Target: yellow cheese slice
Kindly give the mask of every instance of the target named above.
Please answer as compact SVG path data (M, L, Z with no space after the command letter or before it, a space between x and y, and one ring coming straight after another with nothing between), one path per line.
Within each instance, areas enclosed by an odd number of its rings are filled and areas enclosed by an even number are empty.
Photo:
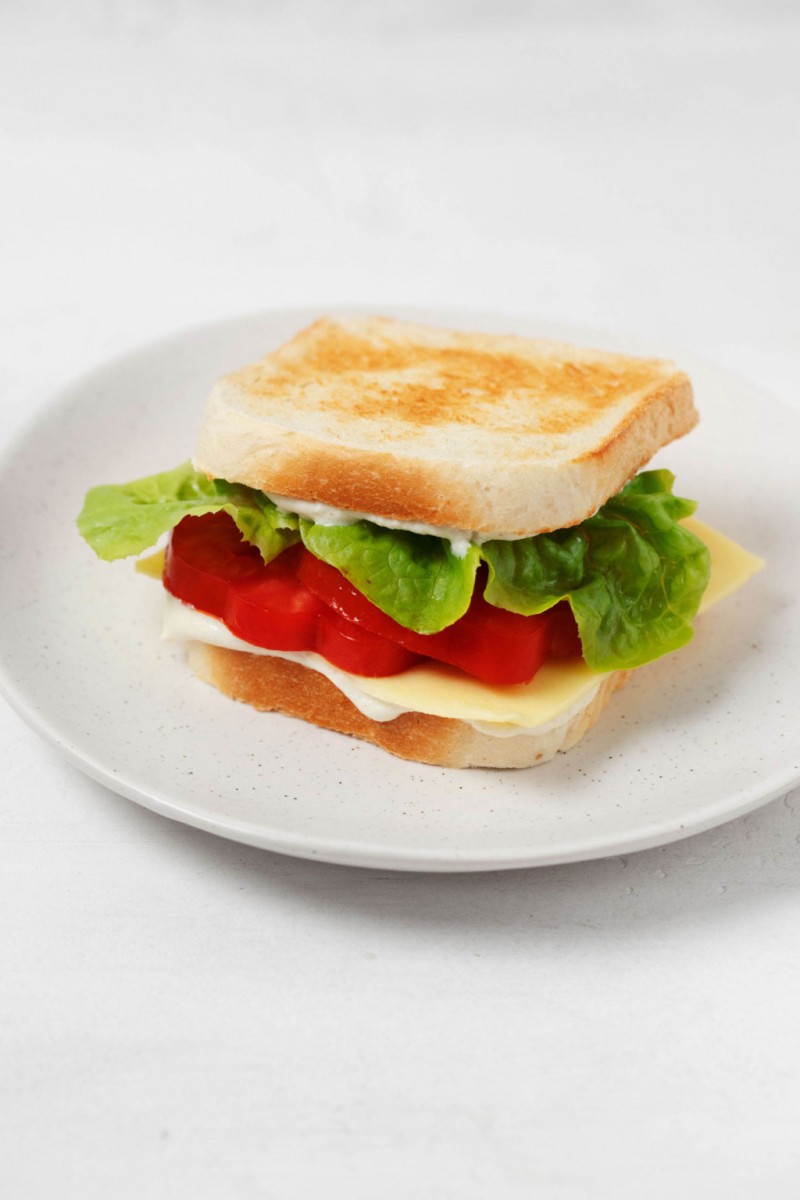
M495 686L483 683L443 664L426 663L416 666L397 676L359 680L362 690L375 698L414 711L473 722L488 722L527 728L545 725L582 706L598 687L604 676L590 670L582 660L547 661L531 682L523 685ZM710 581L699 610L703 612L742 585L763 567L764 561L698 520L690 518L684 522L709 548L712 561Z
M702 598L699 610L700 614L740 587L764 567L764 560L746 550L733 541L696 518L690 517L681 522L705 543L711 554L711 571L709 584Z
M147 576L160 579L163 575L165 563L165 552L162 547L148 556L138 559L134 565L137 572Z
M470 721L509 724L531 728L546 724L595 692L603 677L590 670L582 659L545 662L531 683L514 685L489 685L445 664L427 662L411 667L400 675L359 680L362 690L375 698L412 711Z

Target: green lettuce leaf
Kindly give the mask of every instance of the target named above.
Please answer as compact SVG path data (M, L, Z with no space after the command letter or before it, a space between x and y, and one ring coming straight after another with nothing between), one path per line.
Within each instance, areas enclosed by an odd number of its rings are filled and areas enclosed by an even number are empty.
M89 490L77 522L79 531L100 559L110 560L139 554L151 547L186 516L224 511L232 517L245 539L259 549L266 563L299 538L297 517L281 512L261 491L220 480L210 480L187 462L174 469L121 485L102 485Z
M710 555L703 542L678 522L695 511L696 503L672 495L674 476L666 469L640 473L594 515L575 527L512 542L494 541L482 545L482 555L490 569L485 595L489 604L527 615L542 612L564 599L569 601L579 629L585 659L592 669L600 671L637 667L685 644L692 636L692 621L710 577Z
M478 547L472 546L462 559L453 554L449 541L436 537L383 528L364 520L348 526L323 526L302 519L300 526L302 540L311 553L338 569L369 600L403 626L423 634L434 633L454 623L469 607L480 557Z

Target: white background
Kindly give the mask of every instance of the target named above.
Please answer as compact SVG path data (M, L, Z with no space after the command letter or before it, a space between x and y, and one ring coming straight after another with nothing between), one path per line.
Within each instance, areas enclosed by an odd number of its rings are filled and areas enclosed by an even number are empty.
M354 870L294 861L214 839L144 812L82 776L0 706L0 1184L8 1197L328 1197L451 1200L478 1197L797 1197L800 1175L800 791L712 833L624 859L498 875L435 878ZM0 447L64 382L115 353L194 322L296 303L462 304L626 330L652 339L655 352L681 344L747 375L794 404L800 387L800 29L792 3L370 3L5 2L0 28Z

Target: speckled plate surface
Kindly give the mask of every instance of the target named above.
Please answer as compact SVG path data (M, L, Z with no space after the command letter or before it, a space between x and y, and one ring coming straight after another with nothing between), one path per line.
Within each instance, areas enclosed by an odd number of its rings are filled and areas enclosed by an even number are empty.
M115 791L174 819L256 846L336 862L403 869L451 871L518 867L591 858L653 846L714 826L783 794L800 778L800 572L797 565L800 527L793 480L800 435L800 415L741 381L662 345L649 345L517 317L453 312L400 313L443 324L566 339L632 352L675 356L693 376L702 415L700 428L653 460L677 471L679 490L700 500L699 516L768 559L768 569L704 619L691 646L640 671L578 748L541 767L520 772L452 771L406 763L363 743L234 704L191 676L179 646L160 641L160 588L124 563L101 564L80 540L72 523L88 486L164 470L190 455L198 415L213 379L274 347L320 312L294 311L256 315L178 334L110 364L67 389L7 453L0 467L0 502L5 515L0 556L0 684L13 707L84 770Z

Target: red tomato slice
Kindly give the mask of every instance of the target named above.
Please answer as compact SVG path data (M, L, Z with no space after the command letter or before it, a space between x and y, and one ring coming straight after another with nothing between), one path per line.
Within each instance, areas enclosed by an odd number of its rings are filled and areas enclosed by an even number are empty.
M495 684L512 684L530 681L548 653L551 617L549 613L531 617L521 616L488 604L483 597L484 575L479 576L470 607L463 617L439 633L426 635L413 632L400 625L370 602L337 570L306 552L298 562L298 578L321 600L350 620L424 655L451 664L484 681Z
M256 548L243 541L236 526L226 514L213 514L198 518L186 517L173 531L166 558L164 583L172 595L222 620L235 635L256 646L278 650L314 650L335 665L356 675L375 676L397 674L424 657L451 664L490 684L515 684L530 681L548 654L561 658L581 651L572 612L565 603L539 616L525 617L489 605L483 597L484 576L479 578L470 607L462 618L438 634L424 635L407 630L372 604L336 569L320 561L298 544L285 551L266 566Z
M397 674L419 660L420 656L383 637L353 625L323 603L298 580L296 572L299 557L305 552L301 546L291 547L266 566L257 549L244 542L232 520L225 513L185 518L173 531L165 558L164 585L173 595L200 610L222 620L233 634L252 645L274 650L315 651L335 665L354 674L373 676Z
M567 601L562 601L551 610L551 623L549 653L552 658L565 658L581 656L582 648L577 625L570 606Z

